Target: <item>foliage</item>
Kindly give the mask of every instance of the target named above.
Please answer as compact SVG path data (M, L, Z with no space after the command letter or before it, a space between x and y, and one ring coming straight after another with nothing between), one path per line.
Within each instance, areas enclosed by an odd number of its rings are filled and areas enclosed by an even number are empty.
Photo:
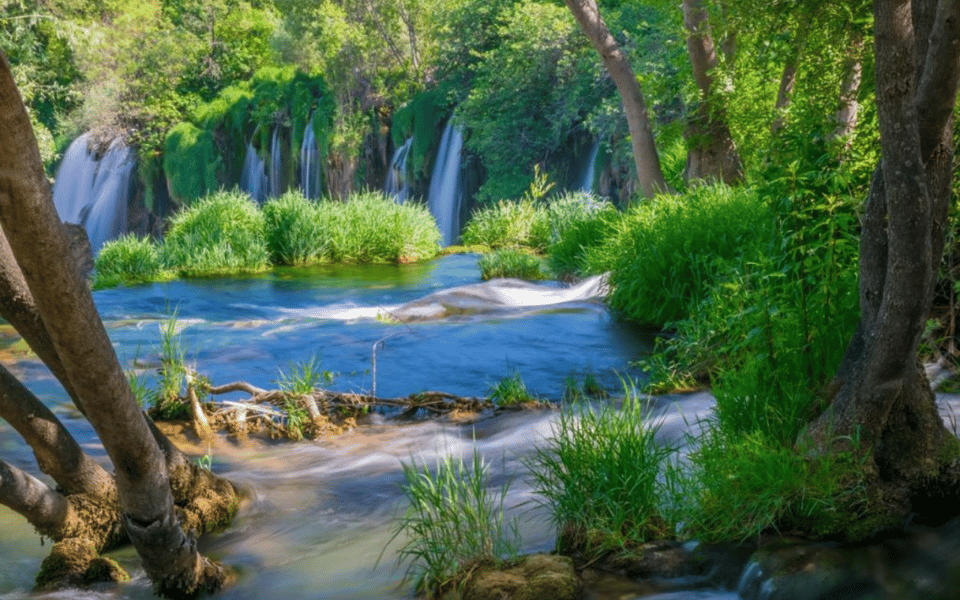
M164 154L163 169L166 174L170 193L172 197L182 204L187 204L217 189L218 185L216 174L221 158L217 155L214 145L213 137L209 131L202 130L189 123L184 122L173 126L167 134L164 146Z
M266 230L267 245L273 263L280 265L306 265L321 262L330 255L327 226L319 219L316 204L308 200L299 192L288 192L279 198L268 200L263 207Z
M182 392L186 376L186 356L182 345L180 336L185 324L178 320L176 309L170 317L159 325L161 337L161 366L159 371L158 386L154 399L153 409L160 419L170 420L184 418L189 415L190 408L188 403L183 399Z
M173 217L163 243L163 255L166 265L185 277L262 271L267 268L269 257L264 229L264 216L247 195L236 191L230 192L220 191L199 200Z
M318 356L314 356L298 364L291 364L287 372L280 371L276 382L282 392L288 395L301 396L309 394L316 390L321 382L330 383L333 379L333 373L321 369L321 364Z
M490 400L501 406L508 406L521 404L538 401L536 397L528 391L526 386L518 370L515 370L513 374L503 378L492 386L488 392Z
M534 223L539 216L534 202L529 200L513 201L501 200L494 204L475 210L461 234L462 244L467 245L482 244L493 248L514 247L528 244Z
M690 470L681 493L685 503L683 535L707 543L741 541L766 533L806 532L824 538L839 536L849 539L858 539L870 534L879 524L863 517L871 501L862 461L843 451L824 453L815 458L780 439L772 439L760 433L732 435L713 424L698 437L698 446L689 457Z
M683 196L661 196L651 201L635 205L624 216L610 250L615 256L610 281L612 292L608 299L610 306L627 318L645 323L664 325L687 317L702 299L723 261L737 256L751 240L768 238L772 233L773 216L758 195L745 188L735 189L720 185L696 187Z
M329 242L329 260L336 262L362 262L400 263L416 261L434 257L439 251L440 233L432 216L424 206L412 203L398 205L378 191L351 195L346 203L331 201L321 202L318 206L318 219L326 225L326 238Z
M675 449L656 440L657 426L649 421L649 406L640 398L628 392L620 408L605 402L595 407L584 404L568 404L561 409L554 424L552 437L538 449L529 464L535 492L547 508L559 533L557 548L560 553L578 552L587 557L599 556L609 551L634 551L645 541L672 537L675 525L665 519L666 515L660 507L677 477L668 460Z
M535 220L531 226L530 241L531 246L541 251L549 249L551 245L562 239L566 232L581 222L594 219L601 214L614 208L610 203L590 193L580 192L564 192L547 200L541 210L545 213L542 217Z
M483 254L478 261L482 280L486 281L495 278L513 278L529 280L547 279L548 275L544 270L543 260L523 250L515 248L502 248L493 252Z
M96 258L93 285L94 289L113 287L120 284L129 285L155 281L163 277L163 268L159 248L149 238L139 238L133 234L128 234L104 244Z
M453 585L459 572L470 565L482 562L500 563L505 560L515 559L520 547L517 521L507 520L504 514L504 503L510 482L492 492L489 485L489 467L475 449L469 466L461 459L448 455L438 458L434 470L413 461L402 464L405 481L402 487L410 506L399 521L394 538L402 534L408 537L399 552L401 562L408 562L408 575L413 575L417 589L438 596Z

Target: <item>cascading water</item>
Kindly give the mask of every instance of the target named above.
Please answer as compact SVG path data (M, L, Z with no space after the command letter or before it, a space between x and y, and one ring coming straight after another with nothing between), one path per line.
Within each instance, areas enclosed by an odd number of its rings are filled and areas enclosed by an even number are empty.
M264 202L267 196L268 184L266 172L266 166L263 160L259 156L256 150L252 144L248 142L241 176L240 189L250 195L253 200L260 204Z
M588 193L593 191L593 187L595 176L595 165L599 152L600 143L598 139L593 144L586 167L585 172L581 180L580 190Z
M407 163L410 151L412 147L413 137L409 137L401 146L396 149L392 158L385 185L385 194L391 197L398 203L404 203L409 197L409 179L407 171Z
M114 139L103 156L98 158L90 148L90 134L83 134L70 145L58 170L53 195L58 214L63 221L83 225L90 240L91 251L96 255L105 242L120 236L127 230L128 210L132 181L131 176L135 163L135 153L119 139Z
M427 206L434 217L442 235L442 242L445 247L457 242L460 232L460 206L462 199L462 188L460 184L460 167L463 139L461 130L453 124L452 117L445 126L431 179Z
M320 155L317 146L311 118L306 125L300 151L300 185L303 195L307 198L318 198L321 194L321 180L322 168L320 162Z
M274 198L280 196L282 192L282 163L280 141L279 136L280 128L275 126L271 139L270 152L269 189L269 196Z

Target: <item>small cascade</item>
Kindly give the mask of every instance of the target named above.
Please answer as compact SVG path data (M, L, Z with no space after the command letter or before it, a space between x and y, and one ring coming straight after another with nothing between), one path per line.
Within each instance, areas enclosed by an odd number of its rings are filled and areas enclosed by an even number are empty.
M410 151L412 147L413 137L409 137L401 146L396 149L391 161L385 185L385 194L391 197L398 203L404 203L409 197L409 179L407 171L407 162Z
M70 145L58 170L53 195L58 214L63 221L82 225L87 232L92 253L96 255L105 242L116 238L127 231L128 209L132 187L132 174L136 162L134 151L116 138L100 158L89 148L90 136L84 133Z
M266 200L268 188L268 182L266 172L266 166L263 160L259 156L256 150L252 144L248 142L240 182L240 189L250 195L253 200L260 204Z
M454 126L452 117L445 126L433 171L429 191L428 206L436 221L442 235L442 242L445 247L457 242L460 234L460 206L462 199L462 189L460 183L460 167L463 138L461 130Z
M322 167L320 163L320 155L317 146L311 118L307 122L300 151L300 186L304 197L312 199L321 196L321 183Z
M280 131L280 127L275 127L272 135L270 147L269 180L269 197L274 198L278 197L283 193L282 184L282 159L279 135Z
M592 147L586 167L585 172L581 180L580 191L588 193L592 192L594 184L596 161L598 157L600 145L600 141L596 140Z

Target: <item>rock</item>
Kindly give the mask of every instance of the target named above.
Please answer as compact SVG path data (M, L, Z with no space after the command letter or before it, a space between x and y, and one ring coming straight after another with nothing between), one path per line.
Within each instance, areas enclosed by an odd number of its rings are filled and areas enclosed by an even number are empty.
M493 565L483 565L476 569L465 582L462 596L463 600L579 600L583 595L582 585L573 565L573 561L566 557L554 555L536 554L522 557L515 563L501 565L499 568Z

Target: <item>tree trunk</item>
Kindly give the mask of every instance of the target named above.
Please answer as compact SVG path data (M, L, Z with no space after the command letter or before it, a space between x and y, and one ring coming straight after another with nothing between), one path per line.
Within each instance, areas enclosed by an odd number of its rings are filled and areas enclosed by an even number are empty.
M638 81L629 63L608 29L600 14L595 0L565 0L566 4L574 15L581 28L599 53L606 68L619 91L628 123L639 185L644 196L650 198L659 193L668 191L668 187L664 179L649 120L644 97Z
M885 492L896 517L932 509L923 502L930 489L947 486L952 497L958 496L956 473L959 450L957 440L946 430L936 408L935 399L916 355L931 299L943 247L953 162L952 117L960 74L960 1L877 0L874 5L876 29L877 98L881 135L881 165L875 173L863 218L860 265L860 297L861 321L839 369L828 408L807 430L824 452L839 439L846 446L856 439L870 454L868 466Z
M200 591L217 589L224 581L224 570L211 566L196 550L195 542L184 534L174 510L173 497L163 455L131 391L95 307L88 287L67 259L66 239L55 209L30 124L5 57L0 54L0 128L5 138L0 146L0 223L37 307L72 390L80 391L80 405L100 438L116 470L115 478L129 535L159 593L173 597L191 596Z
M705 9L702 0L683 0L684 25L687 31L687 46L694 77L701 94L696 112L688 125L687 137L690 145L684 176L685 181L700 180L714 180L732 184L743 180L743 166L728 126L722 105L716 100L712 71L717 67L717 56Z
M835 116L836 126L831 135L831 139L844 139L851 135L855 130L858 122L860 105L858 99L862 77L863 64L861 55L863 46L863 38L859 38L854 41L849 51L844 71L844 76L841 86L838 109Z

